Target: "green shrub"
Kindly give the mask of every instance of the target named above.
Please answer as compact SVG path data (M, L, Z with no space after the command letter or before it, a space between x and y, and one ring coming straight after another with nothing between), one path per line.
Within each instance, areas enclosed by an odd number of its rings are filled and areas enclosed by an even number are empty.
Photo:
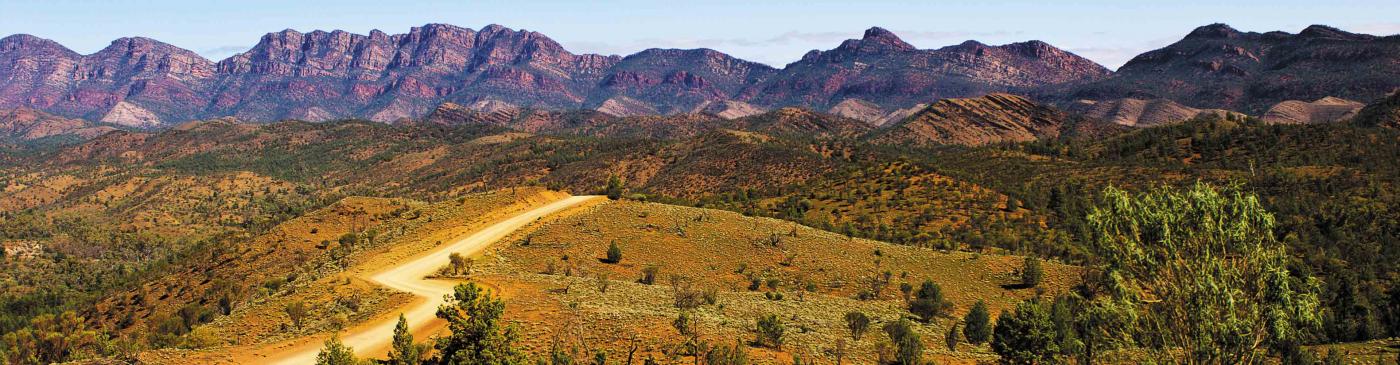
M1021 282L1024 287L1036 287L1041 281L1043 277L1043 270L1041 262L1037 258L1031 257L1026 257L1024 261L1021 273Z
M757 324L757 332L758 336L755 342L761 345L780 350L784 340L785 330L785 326L781 318L773 314L769 314L758 319Z
M921 365L923 348L920 336L913 329L913 324L906 319L902 318L897 321L886 324L883 329L888 336L895 347L894 359L896 364L905 365Z
M610 243L610 245L606 251L605 262L614 264L619 263L622 259L622 251L615 241Z
M946 300L941 292L941 287L930 280L925 280L915 294L915 299L909 303L909 311L919 317L920 321L927 323L932 322L936 317L943 316L952 309L952 303Z
M345 345L340 339L338 335L333 334L332 337L325 341L324 345L316 357L316 365L357 365L362 362L354 356L353 349Z
M857 311L847 312L844 318L848 329L853 339L858 341L868 329L871 323L871 319L864 313Z

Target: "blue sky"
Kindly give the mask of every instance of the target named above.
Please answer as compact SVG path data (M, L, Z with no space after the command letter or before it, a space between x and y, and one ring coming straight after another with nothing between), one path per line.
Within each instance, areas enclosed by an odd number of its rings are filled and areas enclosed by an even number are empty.
M919 48L936 48L972 39L993 44L1039 39L1115 68L1134 55L1169 44L1198 26L1221 21L1246 31L1298 31L1310 24L1327 24L1351 31L1386 35L1400 33L1400 0L1259 1L1255 0L1171 1L1136 2L1128 0L1106 1L737 1L719 0L699 2L645 1L347 1L226 1L154 0L146 1L0 0L0 35L26 33L55 40L81 53L92 53L122 36L145 36L186 48L216 60L250 48L265 33L291 28L302 31L340 29L363 34L374 28L393 34L427 23L446 23L477 29L492 23L542 32L576 53L628 54L647 48L710 48L779 67L795 60L808 50L833 48L843 39L858 38L868 26L884 26Z

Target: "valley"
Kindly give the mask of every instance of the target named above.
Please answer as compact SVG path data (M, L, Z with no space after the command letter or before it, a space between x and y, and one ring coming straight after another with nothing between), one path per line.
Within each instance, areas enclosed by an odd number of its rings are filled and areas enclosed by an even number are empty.
M217 61L151 38L123 37L97 53L80 54L48 39L21 34L0 38L0 364L450 364L803 364L1392 363L1400 349L1400 90L1398 36L1373 36L1317 25L1294 32L1243 32L1223 24L1203 25L1163 48L1137 55L1116 71L1039 40L990 45L975 41L922 50L880 26L778 68L707 49L649 49L623 56L571 52L542 33L493 25L477 29L429 23L404 33L288 30L266 34L250 49Z

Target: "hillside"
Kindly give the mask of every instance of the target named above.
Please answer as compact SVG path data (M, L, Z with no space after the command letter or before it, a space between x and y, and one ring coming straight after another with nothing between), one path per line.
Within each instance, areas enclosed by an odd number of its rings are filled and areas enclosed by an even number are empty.
M58 139L83 140L90 139L105 133L117 130L115 127L93 123L84 120L65 118L30 109L13 109L9 110L0 110L0 141L13 142L29 142L42 139Z
M1201 109L1191 108L1166 99L1158 99L1146 100L1127 98L1120 99L1095 101L1091 100L1079 100L1069 106L1068 111L1080 114L1089 119L1104 121L1121 125L1137 127L1149 127L1177 123L1208 115L1217 115L1222 117L1233 114L1237 117L1243 117L1238 113L1217 109Z
M1327 97L1311 102L1292 100L1282 102L1272 107L1259 118L1267 123L1278 124L1305 124L1338 122L1352 119L1355 115L1364 105L1358 102L1331 97Z
M1400 91L1392 94L1385 98L1369 104L1358 111L1352 121L1356 124L1366 126L1378 126L1394 128L1400 128Z
M1006 94L994 94L983 97L963 99L943 99L908 117L883 128L871 138L874 142L885 144L916 145L949 144L981 145L1005 142L1021 142L1060 135L1069 118L1067 114L1050 107L1038 104L1024 97Z
M948 253L846 237L773 219L745 217L732 212L620 201L546 223L533 232L518 233L479 261L486 263L472 277L499 288L513 301L506 317L520 319L526 329L527 348L544 351L553 340L563 340L566 345L585 343L623 354L633 332L641 344L638 359L651 355L662 359L667 349L685 340L670 325L683 310L676 307L678 291L714 292L716 304L702 304L688 311L698 319L703 341L725 346L736 338L750 338L753 321L764 314L778 314L794 332L781 352L760 348L750 351L751 360L759 364L788 363L793 356L824 357L845 336L848 361L863 363L875 360L875 339L851 340L842 317L849 311L864 311L878 323L900 317L905 307L898 288L902 282L916 285L929 278L943 287L953 305L951 317L961 317L976 299L985 299L994 313L1042 290L1051 294L1066 290L1080 280L1077 268L1047 263L1045 283L1038 289L1008 289L1002 285L1015 282L1022 260L1018 257ZM918 329L925 339L926 357L939 361L964 362L987 358L985 346L965 346L952 353L940 343L950 321L942 320ZM623 254L620 264L599 262L610 243L617 243ZM635 283L647 266L659 268L655 285ZM856 297L877 288L870 300ZM610 282L604 292L599 289L599 280ZM751 280L759 280L761 286L751 289ZM884 273L894 274L885 283Z
M228 119L193 122L160 131L120 130L65 144L13 145L0 163L0 267L0 307L25 309L4 311L0 329L12 333L40 326L33 321L71 309L108 349L86 348L96 358L135 348L181 346L198 349L143 352L153 362L217 362L229 347L279 345L293 337L315 342L331 330L386 313L384 309L404 299L354 279L353 272L450 237L501 212L488 209L546 189L580 194L609 192L623 198L519 234L500 251L479 259L473 279L494 284L507 295L508 317L526 324L530 351L545 352L556 334L567 334L615 352L627 349L626 340L599 329L612 323L638 329L650 354L675 354L673 272L681 289L716 289L717 304L692 309L712 344L753 337L753 320L765 311L784 315L791 342L780 350L746 345L756 362L789 363L793 354L825 356L842 332L839 315L853 307L877 315L877 322L901 313L900 282L938 281L960 315L973 297L1002 310L1037 293L1011 285L1023 254L1074 264L1094 263L1086 219L1109 185L1132 192L1204 182L1248 189L1275 218L1275 236L1289 248L1289 265L1319 278L1319 326L1308 333L1314 343L1365 341L1394 335L1395 252L1388 243L1395 240L1398 131L1387 126L1395 97L1364 106L1351 123L1271 124L1252 118L1203 116L1178 123L1139 128L1078 118L1018 96L996 94L981 98L941 100L892 127L876 128L854 119L786 107L733 120L710 115L619 117L592 111L558 112L485 103L442 107L441 118L393 125L363 121L246 123ZM996 360L985 345L943 350L939 341L951 320L918 326L928 357L953 364ZM876 300L861 300L860 281L885 275L875 267L875 248L891 279ZM1073 286L1068 266L1047 263L1047 294ZM847 340L852 359L870 359L878 339ZM284 308L301 299L314 316L300 326L290 323ZM650 263L661 264L658 285L630 283ZM595 262L614 240L625 254L619 265ZM608 293L595 292L599 272L610 273ZM977 132L938 139L944 126ZM923 123L932 134L913 134L909 123ZM880 140L901 132L910 139ZM753 276L762 290L748 291Z

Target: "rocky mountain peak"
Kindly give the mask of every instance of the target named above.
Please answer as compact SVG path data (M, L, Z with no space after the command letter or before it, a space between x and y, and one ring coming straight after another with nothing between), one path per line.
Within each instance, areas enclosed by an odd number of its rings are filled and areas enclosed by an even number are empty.
M4 53L13 51L34 52L45 52L60 53L76 57L77 53L54 41L27 34L15 34L0 39L0 53Z
M1351 33L1334 27L1323 25L1311 25L1302 30L1298 35L1299 37L1312 38L1325 38L1334 39L1357 40L1363 40L1373 38L1373 36Z
M186 75L196 78L205 78L213 75L214 63L191 51L152 39L141 37L127 37L115 40L108 46L98 52L85 58L87 62L95 70L97 76L118 74L124 72L156 72L179 75Z
M1028 57L1036 58L1061 54L1063 51L1045 42L1037 40L1007 44L1002 47L1016 52Z
M162 54L175 54L186 57L197 58L206 62L213 63L191 51L149 38L141 37L123 37L115 40L94 55L111 54L116 54L139 57L153 53Z
M892 32L878 26L869 28L865 31L861 40L862 44L872 43L886 46L900 50L912 50L916 48L908 44Z
M1215 39L1236 37L1241 34L1241 32L1226 24L1222 23L1216 23L1199 27L1195 29L1186 36L1187 39L1196 38Z

